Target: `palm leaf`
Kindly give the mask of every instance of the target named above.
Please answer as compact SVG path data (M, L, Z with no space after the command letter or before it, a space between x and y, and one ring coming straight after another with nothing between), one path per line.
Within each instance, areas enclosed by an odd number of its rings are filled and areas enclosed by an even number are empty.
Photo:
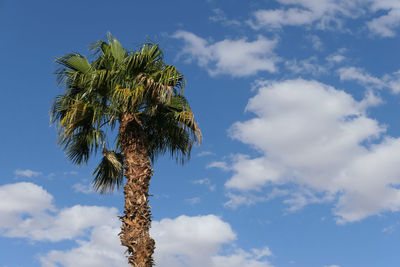
M105 149L103 151L103 157L100 162L100 163L93 173L94 177L93 183L92 183L95 190L103 194L105 193L112 192L117 189L122 185L123 179L123 170L122 155L113 151L109 151Z
M87 163L91 155L96 153L108 144L107 131L101 130L106 126L114 129L124 113L129 113L138 119L138 123L148 138L148 155L153 162L160 154L169 153L173 157L182 162L189 157L192 146L201 141L201 133L194 119L193 113L187 101L182 95L185 84L184 76L174 66L165 64L162 51L158 45L150 43L143 44L139 50L130 52L126 51L117 39L109 33L106 41L100 41L91 45L95 58L90 63L87 58L77 53L68 54L55 61L60 67L57 73L59 82L64 82L65 88L64 94L57 96L51 108L51 122L58 125L59 130L58 135L59 143L65 151L69 160L76 164ZM123 172L122 155L112 151L104 150L103 157L94 173L95 178L93 184L96 190L105 193L113 190L121 185ZM121 150L117 133L116 152Z

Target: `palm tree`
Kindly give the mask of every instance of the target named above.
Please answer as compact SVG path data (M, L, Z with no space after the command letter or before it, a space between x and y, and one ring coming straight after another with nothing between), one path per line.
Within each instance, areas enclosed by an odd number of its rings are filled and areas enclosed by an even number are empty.
M149 184L152 173L152 165L158 156L167 153L182 163L189 158L192 145L201 141L201 133L195 121L191 108L183 95L184 77L174 66L165 64L160 46L148 42L136 51L126 51L117 39L108 34L106 42L100 41L92 44L91 48L94 52L94 58L91 62L84 56L77 53L68 54L56 60L60 67L57 73L57 82L65 84L65 93L56 97L51 109L51 121L58 126L58 140L69 160L78 165L88 162L90 156L102 151L102 157L98 166L93 173L94 178L93 183L94 189L102 193L112 192L122 186L124 175L127 179L124 188L125 205L124 215L120 217L122 223L120 237L122 245L127 247L128 261L131 266L146 267L155 265L152 256L156 244L149 234L151 215L148 197Z

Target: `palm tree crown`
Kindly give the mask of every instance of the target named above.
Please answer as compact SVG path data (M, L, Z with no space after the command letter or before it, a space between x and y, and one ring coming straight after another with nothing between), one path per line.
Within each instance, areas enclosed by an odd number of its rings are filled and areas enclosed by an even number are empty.
M116 137L116 142L109 142L116 126L121 123L122 117L127 114L133 117L144 137L147 149L147 156L153 162L161 154L168 152L174 158L182 162L189 157L192 145L200 142L201 133L195 121L191 108L183 95L184 77L174 66L166 64L163 60L163 55L158 45L146 43L137 51L128 51L123 48L119 41L109 34L106 42L100 41L92 44L91 48L95 53L96 58L91 62L84 56L76 53L68 54L56 60L61 68L57 71L59 83L65 83L66 88L64 94L57 96L51 109L51 121L57 125L59 130L59 142L72 162L79 165L83 163L87 163L91 155L101 151L103 156L98 166L95 170L93 184L95 189L103 193L110 192L118 188L123 183L124 169L124 160L120 140L120 132ZM110 147L113 143L116 143L112 150Z

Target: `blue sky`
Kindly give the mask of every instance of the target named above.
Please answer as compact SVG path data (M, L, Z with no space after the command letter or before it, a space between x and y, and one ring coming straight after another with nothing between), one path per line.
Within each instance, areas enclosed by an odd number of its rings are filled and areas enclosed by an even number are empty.
M98 159L94 157L87 166L74 167L56 144L57 130L49 125L49 108L55 96L64 90L55 83L55 58L70 52L86 54L90 43L104 38L109 31L127 48L134 49L149 40L159 43L165 52L165 59L186 75L186 92L204 136L202 146L194 148L191 160L184 167L167 158L161 158L156 162L151 183L153 221L152 234L157 243L156 260L160 267L206 266L217 267L397 267L400 257L397 249L400 239L400 124L398 119L400 84L400 54L398 50L400 30L400 0L298 0L242 1L238 0L134 1L22 1L0 0L0 52L3 101L0 106L2 151L0 155L0 267L34 266L53 267L127 266L118 238L123 197L120 191L110 195L99 195L90 188L91 174Z

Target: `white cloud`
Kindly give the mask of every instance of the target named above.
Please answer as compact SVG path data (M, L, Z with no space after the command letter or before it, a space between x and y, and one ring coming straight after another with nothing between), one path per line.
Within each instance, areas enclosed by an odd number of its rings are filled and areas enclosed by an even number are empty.
M343 55L345 54L347 50L345 48L341 48L337 50L338 51L330 55L326 58L327 61L331 63L336 64L340 63L346 60L346 57Z
M119 226L120 224L117 219L118 213L117 209L104 207L75 205L71 207L60 210L56 216L47 218L45 222L41 219L36 220L40 223L40 229L32 229L32 226L35 227L34 223L36 218L33 218L32 222L27 223L25 229L16 229L15 233L25 232L30 239L37 240L41 240L58 241L66 239L73 239L76 237L84 235L85 231L93 227L99 227L105 224L110 225Z
M269 9L256 11L253 15L254 19L248 22L254 29L267 28L280 28L283 26L301 26L315 24L320 29L325 29L331 27L332 25L341 26L341 17L353 17L356 15L355 8L358 1L330 0L276 0L282 5L282 9ZM283 7L288 6L288 9Z
M323 44L320 38L318 37L320 36L314 35L308 35L307 37L311 42L314 49L319 51L323 50Z
M107 267L111 266L120 267L128 266L118 235L120 231L120 222L117 216L118 212L116 208L78 205L58 210L53 207L53 196L41 187L31 183L14 183L0 186L0 199L7 199L7 202L0 203L0 235L11 238L16 237L45 242L56 242L67 239L75 241L77 246L66 250L52 250L39 256L43 267L55 267L59 266L70 267ZM232 267L246 266L253 267L273 267L265 258L272 255L269 248L254 249L247 252L235 246L236 235L229 224L218 217L214 215L197 216L191 217L182 215L174 219L163 219L159 221L153 221L151 233L156 242L155 259L159 266L168 267L198 267L202 266L219 267L227 266ZM224 247L234 248L234 252L226 253Z
M372 20L367 24L369 29L374 33L379 35L383 37L392 37L396 35L395 28L400 25L400 5L399 1L395 0L374 0L370 10L374 12L380 12L384 11L385 14Z
M328 58L327 56L327 60L331 62L339 63L345 60L346 59L343 55L337 54L333 54L335 55L330 55Z
M106 267L110 266L121 267L125 267L129 266L125 257L123 256L124 250L120 243L118 235L120 231L119 227L113 227L106 224L105 225L99 226L93 229L90 236L89 241L79 240L77 242L79 246L65 251L53 250L39 258L43 267L55 267L59 266L70 267Z
M200 266L210 266L211 256L219 250L222 244L234 241L236 239L236 235L228 224L222 221L218 216L211 215L199 216L195 217L181 216L175 219L163 219L159 222L153 221L151 233L156 240L159 248L156 254L160 266L164 266L170 261L180 260L173 255L181 255L187 257L185 260L196 261L203 264Z
M191 198L185 199L185 201L192 205L193 205L197 204L201 202L201 198L199 197L195 197Z
M222 74L227 74L236 77L242 77L254 75L261 71L265 71L273 73L277 71L276 63L278 59L273 51L277 43L277 40L271 40L259 35L256 41L248 41L244 38L234 40L226 39L222 41L211 43L204 39L192 33L185 31L177 31L172 37L184 40L184 46L182 50L182 55L188 56L188 59L196 61L198 65L206 69L211 76Z
M0 198L8 200L0 205L0 216L2 219L0 223L0 231L4 236L26 238L38 241L50 241L54 242L67 239L73 239L84 234L87 229L103 225L106 222L115 222L117 215L117 210L113 208L77 205L57 211L54 215L55 209L52 203L53 197L41 187L31 183L18 183L5 185L0 187Z
M10 238L25 238L36 241L56 242L67 239L77 241L78 247L65 251L52 251L40 257L43 266L47 267L64 266L68 267L77 266L83 267L106 266L127 266L123 253L124 249L120 245L118 235L120 224L118 217L118 211L114 208L78 205L60 210L56 210L53 205L53 196L41 187L32 183L24 182L0 186L0 199L8 199L0 203L0 234ZM91 234L87 239L87 233Z
M364 70L360 68L354 67L345 67L338 69L338 72L341 80L354 80L362 85L378 89L387 88L391 90L394 94L400 93L400 70L391 74L386 74L381 78L375 77L370 74Z
M195 156L199 157L203 157L213 155L215 155L215 153L210 151L203 151L201 152L200 152Z
M160 221L153 221L151 233L157 244L154 256L157 266L170 267L198 267L202 266L219 267L227 266L232 267L246 266L251 267L273 267L263 258L271 255L269 248L255 249L249 252L239 249L230 254L224 255L220 253L223 245L229 245L236 239L236 235L232 230L229 224L223 221L219 217L212 215L199 216L191 217L182 215L174 219L164 219ZM56 267L58 263L66 267L81 266L79 267L110 266L128 266L122 252L123 251L118 237L119 227L112 225L106 225L95 228L92 232L89 241L79 241L79 246L75 248L65 251L60 251L54 250L41 257L41 261L44 267Z
M205 179L201 179L193 181L194 184L209 185L211 184L211 182L209 178L203 178Z
M378 88L383 88L385 85L383 81L376 77L374 77L363 70L359 68L353 67L343 67L338 70L339 75L341 80L355 80L359 82L364 85L372 85Z
M68 172L63 172L64 175L78 175L78 172L76 171L66 171Z
M247 192L245 193L247 194L241 194L229 192L225 195L230 199L223 205L226 207L233 208L231 209L236 209L237 207L245 205L245 206L249 206L259 202L264 202L270 199L267 197L259 197L254 195Z
M204 266L217 267L237 267L241 266L252 267L273 267L265 258L272 255L271 251L267 247L260 249L254 249L249 252L237 248L233 253L225 254L221 254L223 245L229 245L236 240L236 235L232 230L229 224L214 215L197 216L191 217L182 215L174 219L163 219L160 221L153 221L151 230L151 234L156 242L156 250L154 256L157 266L170 267L200 267ZM40 258L43 267L55 267L59 264L66 267L72 267L76 266L85 267L89 267L128 266L118 237L120 231L119 226L106 224L95 228L91 233L89 241L79 240L78 242L79 246L65 251L53 250Z
M284 10L280 9L270 10L259 10L254 13L255 22L249 21L250 25L255 29L258 29L262 27L281 28L283 25L288 26L303 25L312 23L313 21L317 19L311 11L302 9L294 8Z
M272 266L269 262L265 261L259 261L259 256L257 251L248 252L239 249L233 254L226 256L217 256L213 257L213 267L244 267L242 266L249 267L272 267ZM265 249L269 250L268 248Z
M75 192L87 194L95 193L95 192L92 185L88 184L77 183L72 186L72 187Z
M214 191L216 187L216 185L212 184L210 179L209 178L206 178L202 179L194 180L193 183L196 184L204 185L208 186L208 187L210 191Z
M398 227L400 223L400 222L396 222L396 223L383 228L382 231L384 233L391 234L395 232Z
M296 58L288 60L284 63L286 69L290 70L294 74L310 74L314 76L326 75L330 75L337 64L342 63L347 58L343 55L346 51L346 49L342 48L336 51L336 52L331 54L324 59L326 60L322 60L316 56L312 56L307 58L300 59L296 59Z
M327 265L323 267L341 267L338 265L331 265L327 266Z
M230 169L227 164L226 162L222 161L215 161L210 163L205 167L208 168L218 168L224 171L226 171L230 170Z
M222 24L224 26L240 26L241 24L242 23L237 20L233 19L228 19L226 15L221 9L217 8L212 10L214 14L214 15L209 17L210 21L214 22L218 22Z
M41 187L31 183L25 182L20 182L22 183L8 184L0 186L0 199L8 201L0 201L0 233L4 233L4 231L13 227L18 227L22 220L22 216L28 214L33 215L45 213L48 210L53 210L54 208L52 204L53 197Z
M310 57L310 58L299 60L295 59L289 60L285 62L285 67L292 72L296 74L300 74L302 73L307 74L311 74L315 76L316 76L320 74L328 73L328 66L326 66L319 64L318 59L317 57Z
M261 157L252 159L248 156L244 155L237 155L232 166L233 171L234 170L235 174L230 180L226 182L225 186L228 188L234 188L239 189L243 191L254 190L260 190L261 186L265 184L266 180L273 182L279 178L281 174L280 166L268 161ZM246 180L242 179L246 176Z
M37 172L29 169L22 170L18 169L14 171L14 174L18 177L25 177L30 178L35 177L41 175L41 172Z
M191 217L185 216L180 216L174 219L164 219L158 222L153 222L151 233L156 241L157 247L155 254L156 263L160 266L167 267L200 267L204 266L217 267L237 267L241 266L256 267L271 267L269 262L261 258L272 255L268 248L264 248L260 250L255 250L248 252L238 249L230 254L221 254L222 246L232 244L236 238L236 234L232 230L229 224L223 221L218 217L213 215Z
M261 249L252 249L252 252L256 257L258 259L262 258L266 256L272 256L272 252L271 251L268 247L265 247Z
M397 71L391 74L387 74L382 77L382 79L385 83L388 88L392 90L392 92L396 94L400 93L400 70Z
M254 11L252 19L248 21L249 25L256 29L264 28L269 29L276 29L285 26L307 26L314 25L320 29L325 29L334 27L341 28L345 19L356 19L361 17L366 14L375 17L365 23L369 30L374 34L384 37L392 37L396 35L396 29L400 24L400 6L398 0L358 0L354 1L340 0L277 0L282 6L277 9L265 9Z
M318 82L298 79L279 82L270 82L261 87L256 96L250 99L246 109L254 113L256 117L247 121L235 123L230 130L231 137L250 145L264 155L257 158L241 155L237 156L230 166L234 173L225 185L227 189L241 192L239 202L247 203L246 196L258 191L262 191L266 186L273 187L285 185L297 185L286 200L292 210L296 210L307 204L336 201L334 211L338 223L352 222L386 211L400 211L400 191L395 186L400 184L400 139L385 136L385 127L366 115L366 108L377 103L367 99L358 102L349 94Z

